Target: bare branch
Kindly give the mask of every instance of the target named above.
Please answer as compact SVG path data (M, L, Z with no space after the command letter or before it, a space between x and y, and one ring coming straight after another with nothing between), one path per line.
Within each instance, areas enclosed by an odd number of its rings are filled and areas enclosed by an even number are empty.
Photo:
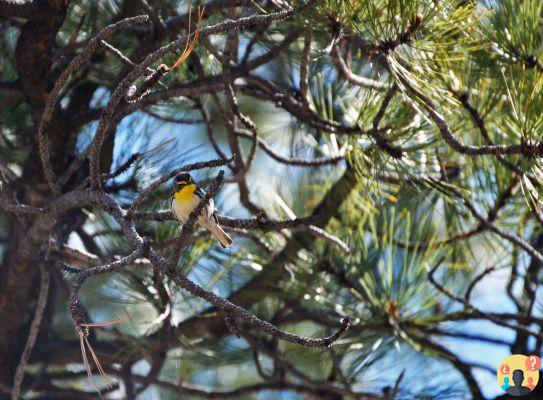
M280 339L309 347L328 347L346 332L350 325L350 319L346 316L342 321L340 328L332 335L321 338L306 338L283 331L272 324L260 319L243 308L204 289L176 271L175 267L152 249L149 249L149 258L152 264L168 276L175 282L190 293L204 299L225 313L239 318L249 324ZM130 255L111 263L77 272L76 277L73 283L70 298L70 310L77 328L83 326L85 315L78 296L79 291L87 278L92 276L116 271L135 261L138 257L147 254L148 245L139 235L131 222L125 216L121 209L112 198L103 192L87 191L89 195L88 202L98 204L103 210L111 215L119 224L125 236L135 249ZM68 269L70 272L74 271L73 267Z
M189 386L185 384L173 383L157 379L153 380L139 375L132 375L135 381L155 385L162 388L182 395L199 397L207 399L239 399L240 397L263 391L289 391L316 396L321 396L324 390L312 387L310 384L303 384L293 383L286 381L266 382L249 385L230 390L212 390L199 387ZM378 396L372 397L368 397L364 395L362 398L368 399L370 398L375 399L379 398ZM334 393L332 390L327 393Z
M218 220L221 226L232 228L248 230L256 230L264 232L305 227L318 222L321 217L320 215L315 215L287 220L270 220L266 217L262 215L258 217L250 219L239 219L218 215ZM170 211L164 211L142 212L135 212L131 214L127 214L127 218L143 221L158 221L177 220Z
M336 165L345 159L343 156L325 158L309 159L289 157L278 154L264 139L258 137L258 143L261 148L271 157L277 161L284 164L303 167L317 167L325 165ZM237 135L242 137L251 139L253 136L244 131L239 129L235 131Z
M435 280L434 275L437 269L443 260L442 257L428 272L428 280L433 285L443 294L451 299L460 303L461 304L474 315L488 320L498 325L531 335L537 338L543 338L543 333L535 331L528 326L519 323L515 325L506 321L504 317L502 316L490 313L486 313L480 310L473 305L465 298L458 295L445 288L444 286Z
M242 180L244 180L247 173L251 167L258 145L258 134L256 126L250 118L241 113L234 91L228 70L225 70L225 96L233 113L242 123L246 127L252 132L252 138L251 136L252 143L250 151L246 161L244 161L241 154L236 154L236 163L240 163L240 167L233 179L241 183ZM240 150L238 145L231 149L234 150ZM232 127L231 131L235 134L236 128ZM233 139L237 142L237 137Z
M243 308L234 304L229 301L218 296L213 293L202 288L180 273L176 273L174 266L168 263L157 253L151 250L149 258L153 264L167 275L181 287L190 293L207 301L224 312L234 315L250 325L255 327L279 339L304 346L309 347L328 347L345 333L348 329L350 325L350 320L347 316L342 320L340 328L333 334L329 336L320 338L309 338L296 335L283 331L272 324L266 321L260 319Z
M369 89L383 91L387 89L388 85L384 83L370 79L354 74L348 67L342 57L338 45L334 44L331 50L331 56L336 66L343 76L349 83Z
M320 228L313 225L309 225L309 231L314 235L323 239L327 242L339 248L342 252L347 253L351 252L347 244L337 237L331 234Z
M396 76L407 90L419 99L423 104L428 113L430 118L435 124L439 130L444 140L451 148L460 153L473 156L488 155L510 155L514 154L521 155L528 158L543 155L543 142L530 143L524 142L518 145L484 145L480 146L466 145L461 143L451 130L448 124L441 114L437 110L435 103L429 97L425 95L409 83L401 74L397 74Z
M10 203L0 192L0 208L2 208L9 212L17 214L35 214L39 213L43 211L43 209L27 205L22 204L18 204Z
M132 85L127 92L125 97L128 102L135 102L142 99L146 94L150 92L151 88L161 80L170 70L168 66L162 63L157 69L147 76L144 83L139 87Z
M145 246L140 246L129 255L111 263L78 271L74 279L70 296L70 304L69 306L72 317L77 327L81 327L86 322L84 321L85 315L79 297L79 292L86 279L93 276L117 271L126 266L133 263L145 254ZM72 272L76 269L60 265L61 268L68 272Z
M75 57L61 74L48 96L39 125L37 134L38 138L40 153L40 157L45 175L50 188L56 195L60 190L55 175L50 162L49 146L44 131L52 116L60 93L70 76L84 61L88 59L91 55L100 45L101 41L117 31L125 28L131 25L141 23L147 20L149 16L143 15L127 18L110 25L103 29L100 33L90 40L79 55Z
M15 373L14 381L11 393L12 400L18 400L20 396L21 386L24 376L24 371L29 359L40 329L41 323L47 302L50 280L50 274L43 262L40 266L40 289L37 301L35 314L30 329L25 346Z
M307 104L308 102L308 81L309 59L311 51L311 45L313 34L313 30L309 25L306 29L304 40L304 47L300 64L300 93L302 101Z
M259 217L251 219L237 219L219 215L218 219L221 225L228 227L250 230L271 231L278 231L284 229L296 228L298 227L305 226L316 223L320 219L320 215L312 215L307 217L297 218L289 220L277 221L267 219L263 217Z
M137 66L137 64L133 62L127 57L118 49L113 46L109 43L104 40L101 40L100 43L102 46L108 50L126 66L133 68ZM146 71L147 76L151 75L156 73L156 71L151 68L147 68ZM165 84L163 86L166 88Z
M487 268L486 268L478 275L474 278L468 287L466 291L465 298L468 303L471 299L471 295L473 291L476 286L482 279L496 270L496 267L492 266L491 266Z
M515 245L520 247L526 251L529 255L537 260L543 265L543 255L523 239L513 234L511 234L496 226L478 212L475 206L456 188L448 188L455 196L461 200L475 218L485 227Z
M389 144L389 143L379 132L379 124L383 117L390 102L394 96L397 90L397 86L394 84L388 91L378 111L373 120L372 125L372 129L369 133L370 135L376 142L379 147L384 150L394 158L401 159L403 154L403 149L395 147Z
M302 12L308 8L315 0L311 0L305 4L292 10L268 14L263 16L259 15L232 20L203 28L186 37L181 38L161 48L150 54L135 68L123 79L112 94L109 101L102 114L97 126L95 136L90 146L91 150L90 154L91 160L91 179L92 187L96 188L100 187L99 174L99 156L109 123L112 118L116 108L126 91L133 81L139 77L145 69L158 60L168 54L176 52L185 46L198 33L201 38L218 33L241 29L273 21L277 21L285 19Z

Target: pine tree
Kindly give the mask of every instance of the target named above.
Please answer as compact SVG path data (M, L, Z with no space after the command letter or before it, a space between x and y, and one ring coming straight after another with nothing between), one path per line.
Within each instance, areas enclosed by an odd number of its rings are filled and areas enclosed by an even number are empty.
M79 2L64 0L0 0L0 398L103 398L364 399L502 399L494 378L501 354L540 354L543 346L540 287L543 243L541 199L543 184L543 2L538 0L483 2L448 0L213 0L191 3L172 0L131 0ZM188 170L207 194L183 226L171 214L172 177ZM196 223L197 214L211 197L220 211L219 222L235 241L234 248L224 249ZM528 398L540 398L541 384Z

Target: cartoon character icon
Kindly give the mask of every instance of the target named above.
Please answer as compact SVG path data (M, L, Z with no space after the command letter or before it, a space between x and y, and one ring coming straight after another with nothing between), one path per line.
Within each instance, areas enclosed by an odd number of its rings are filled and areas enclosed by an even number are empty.
M505 391L512 386L509 383L509 377L505 376L507 377L504 377L504 383L505 384L501 385L501 388Z
M532 377L528 377L528 382L526 386L532 391L535 387L535 384L533 383L533 379Z
M522 385L522 383L524 379L524 374L523 370L517 369L513 371L513 378L514 386L506 389L506 393L516 396L522 396L527 394L531 392L531 389Z

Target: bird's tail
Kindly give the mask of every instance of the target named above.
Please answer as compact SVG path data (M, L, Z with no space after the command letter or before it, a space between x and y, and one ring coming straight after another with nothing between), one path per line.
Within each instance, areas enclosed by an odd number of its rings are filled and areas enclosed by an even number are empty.
M234 242L231 238L220 226L215 224L215 225L209 228L209 229L211 233L219 242L223 248L227 248L233 246Z

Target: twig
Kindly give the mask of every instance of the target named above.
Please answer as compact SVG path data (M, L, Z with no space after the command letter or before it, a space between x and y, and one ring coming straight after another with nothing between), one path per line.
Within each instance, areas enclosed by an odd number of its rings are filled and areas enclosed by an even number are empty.
M434 275L437 269L441 264L444 258L441 258L428 272L427 276L430 283L435 287L443 294L453 300L458 302L468 309L475 315L489 320L496 324L512 329L516 331L523 332L529 335L532 335L537 338L543 337L543 333L535 331L528 326L522 325L519 323L518 325L514 325L501 319L501 317L494 314L483 312L467 301L466 298L460 296L448 290L441 284L435 280Z
M167 30L167 26L166 25L158 13L155 12L155 11L149 4L146 0L138 0L138 3L141 5L144 10L150 17L153 23L153 25L157 32L162 33L166 31Z
M384 83L370 79L354 74L348 67L342 57L339 48L338 44L333 44L331 51L331 56L334 63L338 69L341 73L345 80L354 85L363 87L369 89L383 91L387 89L388 85Z
M487 145L495 145L490 136L485 123L484 119L479 112L469 101L469 97L468 93L460 93L455 91L451 91L460 102L461 102L463 106L469 113L474 124L479 130L484 140ZM521 168L508 160L503 155L496 155L496 157L501 164L521 177L526 176L532 185L539 188L541 185L538 179L532 174L526 171L521 170ZM531 208L533 214L541 224L543 222L543 214L537 209Z
M341 135L369 135L369 131L362 130L358 125L348 126L336 121L323 119L307 106L296 99L291 90L280 86L263 78L251 74L245 77L249 85L239 87L245 93L257 98L264 99L272 102L277 106L282 108L301 121L309 125L326 132ZM382 128L378 131L386 131L390 128Z
M422 102L430 118L438 128L444 141L453 149L459 153L473 156L490 155L509 155L516 154L529 158L543 155L543 142L534 142L536 143L523 142L518 145L483 145L479 146L469 145L465 145L461 143L451 130L448 124L442 115L437 110L435 103L427 96L413 86L409 82L401 73L397 73L396 76L405 88Z
M72 286L69 303L69 306L72 317L77 327L83 326L85 314L83 311L81 303L79 299L79 292L86 279L93 276L114 272L123 268L129 264L133 264L137 259L144 255L146 250L144 246L141 246L133 251L131 254L113 262L95 267L82 270L76 269L59 263L57 266L68 272L76 272L76 275L73 281Z
M496 270L496 267L492 266L491 266L482 271L481 273L474 278L468 287L467 292L466 290L465 298L467 302L470 302L472 292L475 287L483 278Z
M282 369L288 372L298 380L321 391L333 394L337 396L358 399L378 399L382 400L383 398L372 393L366 392L357 392L353 391L349 388L332 381L313 379L312 377L296 368L294 364L286 358L276 346L271 346L263 340L246 333L243 337L253 349L257 349L263 354L269 357Z
M81 264L85 266L97 266L101 265L105 263L101 258L94 254L89 253L78 250L67 245L63 243L63 245L59 247L57 245L51 249L63 257L64 261L70 264L74 264L78 265Z
M178 118L170 117L159 115L159 114L149 110L145 109L143 112L159 120L171 123L190 125L195 124L200 124L205 123L205 119Z
M145 383L149 383L166 390L183 395L200 397L206 399L239 399L248 395L255 393L267 391L277 391L281 392L288 391L295 392L312 396L319 396L313 398L322 398L322 392L335 393L331 391L325 391L321 389L315 389L309 384L294 383L286 381L266 382L249 385L230 390L214 390L198 387L189 386L185 384L173 383L161 380L150 380L146 377L138 375L132 375L135 381ZM378 399L380 396L369 397L364 394L357 399Z
M255 29L255 33L254 33L246 47L244 55L241 61L241 64L245 64L248 61L251 54L253 48L258 42L262 37L263 33L269 28L270 24L262 24Z
M147 76L144 83L139 87L132 85L128 90L125 96L126 101L132 103L142 99L151 89L155 84L159 83L160 79L170 71L170 69L166 64L161 64L157 69Z
M317 223L321 219L321 215L311 215L306 217L296 218L288 220L270 220L261 216L250 219L241 219L218 215L217 217L220 224L225 227L249 230L256 230L264 232L275 231L279 231L285 229L299 228ZM161 221L176 220L171 211L163 210L148 212L135 212L127 214L127 218L135 220L146 221Z
M13 386L11 392L11 400L18 400L20 396L21 386L24 376L24 370L29 359L36 340L39 333L41 323L46 306L50 282L50 274L46 266L42 263L40 263L40 289L36 305L36 309L33 321L32 322L25 346L15 373Z
M133 68L137 66L137 64L133 62L127 57L118 49L113 46L105 40L101 40L100 43L102 46L108 50L125 65L131 68ZM154 72L156 71L151 68L147 68L146 71L147 75L152 74L156 73Z
M17 214L37 214L43 211L43 209L37 207L21 204L17 204L9 203L7 199L3 196L0 191L0 208L2 208L9 212Z
M236 157L236 161L232 169L234 173L234 177L229 181L236 182L238 186L240 202L253 214L263 213L261 209L250 200L250 193L245 180L245 176L244 172L246 169L243 157L243 153L236 134L236 114L230 109L226 109L222 107L219 97L216 94L212 95L228 133L227 138L232 152ZM228 74L228 69L225 69L225 74ZM254 137L254 132L252 137Z
M343 156L339 156L326 158L309 159L289 157L278 154L264 139L258 137L258 143L261 148L271 157L277 161L284 164L303 167L317 167L325 165L336 165L345 159ZM242 130L236 130L236 135L246 138L251 138L253 136Z
M150 54L120 82L110 98L100 117L94 138L90 146L90 167L91 183L93 188L100 188L99 173L99 154L108 129L109 122L113 117L116 108L128 88L142 73L145 69L164 56L181 48L194 38L195 33L185 37L181 38L161 48ZM199 31L199 37L203 37L218 33L255 26L264 23L286 19L304 11L316 0L310 0L305 4L291 10L268 14L263 16L259 15L242 18L234 21L230 20L225 22L203 28Z
M289 229L314 224L319 221L320 217L319 215L313 215L305 217L279 221L269 220L267 218L239 219L232 218L225 216L218 215L219 224L229 227L248 230L273 231L278 231L284 229Z
M477 382L474 377L471 371L472 367L459 359L454 353L443 346L432 341L426 337L418 335L417 336L411 335L410 338L424 347L432 350L438 354L440 354L442 358L448 361L458 370L465 380L469 390L473 399L483 399L485 398L482 393Z
M104 40L100 40L100 44L105 48L108 50L118 59L125 65L133 68L137 65L133 62L127 57L118 49L113 46L106 41Z
M139 16L127 18L110 25L105 28L93 38L88 43L83 49L81 54L75 57L61 74L48 96L37 131L39 147L39 152L42 165L48 184L53 193L57 193L61 190L56 181L55 175L50 162L49 146L44 131L51 118L60 93L70 76L82 63L88 59L91 55L99 46L101 41L117 31L125 28L131 25L141 23L148 19L148 15L141 15Z
M211 126L211 118L207 110L199 99L198 99L196 103L197 108L199 109L201 113L205 123L208 138L210 142L218 156L222 159L226 158L225 154L223 153L215 139ZM227 164L230 169L233 167L229 164Z
M252 132L251 142L252 142L249 154L246 161L244 163L241 154L236 154L237 158L237 162L242 162L243 168L236 173L234 180L238 182L244 178L251 167L258 145L258 135L257 128L253 121L247 116L241 113L234 91L228 70L225 70L225 96L234 115L237 116L244 126Z
M327 242L337 247L344 253L349 253L350 250L347 244L337 237L331 234L320 228L313 225L309 225L309 230L312 234L323 239Z
M449 191L462 201L471 213L482 225L503 238L525 250L529 255L536 259L543 265L543 255L523 239L513 234L511 234L496 226L478 212L474 205L456 188L450 187Z
M394 84L388 91L379 109L372 122L372 128L369 132L369 134L376 142L378 146L389 154L396 159L401 159L403 154L403 149L390 145L388 141L379 133L379 124L385 113L387 108L395 94L397 90L397 86Z
M300 64L300 91L301 99L303 103L308 104L308 79L309 63L309 59L311 51L311 44L313 35L313 31L311 26L307 26L305 33L304 42L304 47Z
M398 393L401 382L403 379L406 370L404 368L396 380L394 387L391 394L391 400L395 400Z
M132 222L124 217L125 215L116 202L104 192L85 191L88 197L88 202L95 203L116 220L128 241L135 249L131 254L120 260L101 266L78 272L74 280L70 297L70 309L73 319L80 331L84 323L84 313L78 297L78 293L86 278L94 275L112 272L117 270L132 262L137 258L148 253L149 259L153 265L168 276L181 287L190 293L207 301L223 312L238 317L243 321L268 333L279 339L309 347L328 347L345 333L350 325L350 317L344 317L340 326L334 334L319 338L307 338L283 331L274 325L257 317L245 309L204 289L183 275L177 272L176 268L146 244L136 231Z
M239 236L247 238L257 245L257 246L263 250L266 254L271 255L273 254L273 250L271 246L263 239L249 232L247 232L243 230L233 229L231 228L227 230L227 231L236 235Z
M269 322L262 320L243 308L234 304L227 300L222 298L211 292L206 290L175 270L174 266L169 263L157 253L151 250L149 257L153 264L167 275L181 287L190 293L207 301L225 313L235 315L245 322L279 339L307 347L328 347L345 333L350 326L350 317L343 318L341 325L335 333L329 336L320 338L311 338L303 337L283 331Z

